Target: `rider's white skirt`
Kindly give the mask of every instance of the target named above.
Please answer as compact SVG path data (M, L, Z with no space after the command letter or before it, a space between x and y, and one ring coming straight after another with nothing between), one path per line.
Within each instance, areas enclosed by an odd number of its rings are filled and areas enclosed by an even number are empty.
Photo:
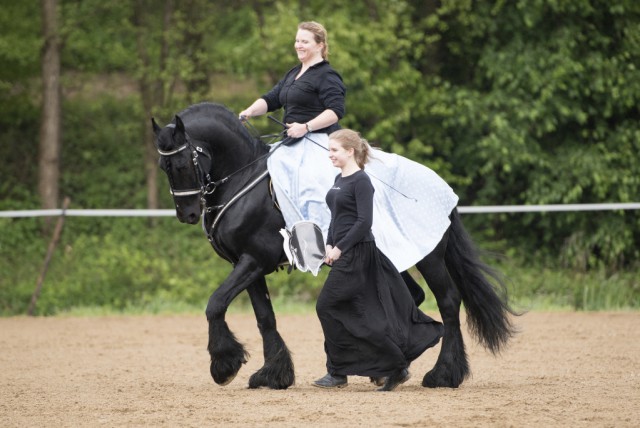
M370 162L365 167L375 189L374 200L373 233L378 247L392 262L399 271L404 271L429 254L440 241L450 224L449 215L458 202L458 197L447 183L432 170L406 158L374 149ZM275 144L268 162L268 169L273 181L274 189L288 229L298 221L309 220L320 226L326 239L331 214L324 199L340 170L334 167L328 157L328 134L315 133L290 146Z

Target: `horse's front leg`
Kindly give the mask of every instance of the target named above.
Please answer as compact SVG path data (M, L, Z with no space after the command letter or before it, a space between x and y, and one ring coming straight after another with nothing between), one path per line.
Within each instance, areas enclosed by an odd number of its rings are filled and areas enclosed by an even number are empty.
M209 299L206 310L206 315L209 327L208 351L211 357L210 372L213 379L219 385L226 385L234 379L242 365L247 362L248 354L229 329L225 319L226 312L230 304L239 293L246 289L262 275L262 271L253 258L249 256L243 255L231 273Z
M274 389L286 389L295 383L294 367L289 350L277 330L275 316L266 283L265 278L261 277L252 284L247 290L249 294L257 321L257 325L263 339L264 366L251 376L249 383L249 388L258 388L264 386Z

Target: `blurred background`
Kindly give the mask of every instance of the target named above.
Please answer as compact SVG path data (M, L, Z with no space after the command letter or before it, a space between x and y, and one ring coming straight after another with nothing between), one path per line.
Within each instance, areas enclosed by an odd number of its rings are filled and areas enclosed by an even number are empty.
M328 29L331 65L341 73L347 87L347 113L341 125L359 130L373 144L421 163L438 172L460 196L460 206L564 204L639 202L640 195L640 3L635 0L524 0L502 1L369 0L346 2L339 0L268 1L264 0L61 0L25 1L0 0L0 211L60 208L66 196L74 209L172 209L166 178L158 168L149 118L163 124L188 105L202 101L220 102L237 113L273 86L297 61L293 45L298 22L312 20L320 22ZM200 311L232 267L214 254L200 227L180 224L175 218L68 217L47 271L36 314ZM640 215L637 210L602 211L463 214L464 223L480 247L488 251L485 261L503 271L517 308L596 310L640 308ZM0 218L0 315L25 314L51 241L56 217ZM272 274L267 278L277 310L310 310L323 283L326 270L318 278L297 272ZM263 117L251 121L262 134L277 132L277 126ZM251 307L243 293L232 306L240 310ZM430 293L425 308L436 309Z

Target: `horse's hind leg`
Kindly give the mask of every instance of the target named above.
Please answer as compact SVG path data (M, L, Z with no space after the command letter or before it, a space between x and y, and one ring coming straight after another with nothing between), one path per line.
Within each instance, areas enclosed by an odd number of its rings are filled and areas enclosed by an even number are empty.
M469 374L468 362L462 335L460 321L460 313L461 297L446 267L444 257L448 239L448 231L439 244L429 255L419 262L416 266L424 277L429 287L435 296L444 326L444 334L442 340L441 350L435 365L430 371L425 374L422 385L426 387L448 387L457 388Z
M206 309L206 315L209 326L208 350L211 356L210 373L216 383L225 386L234 379L242 365L247 361L248 355L243 346L235 337L229 329L225 319L225 315L231 301L242 291L246 289L260 277L262 271L252 258L243 255L232 272L211 296Z
M416 305L416 306L420 306L424 301L426 296L423 290L420 285L416 282L408 271L402 271L401 275Z
M282 338L277 330L275 317L264 276L253 283L248 289L257 322L258 327L263 339L264 365L250 377L249 388L258 388L264 386L274 389L285 389L294 384L295 380L294 368L290 353Z

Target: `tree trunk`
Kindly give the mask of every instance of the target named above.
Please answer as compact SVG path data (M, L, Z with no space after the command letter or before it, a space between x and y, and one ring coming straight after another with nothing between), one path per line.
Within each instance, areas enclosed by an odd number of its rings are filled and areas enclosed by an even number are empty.
M60 77L60 56L61 44L58 29L58 0L42 0L42 24L44 43L42 54L42 111L39 148L39 175L38 189L43 209L52 209L58 207L59 195L60 161L61 141L61 100Z

